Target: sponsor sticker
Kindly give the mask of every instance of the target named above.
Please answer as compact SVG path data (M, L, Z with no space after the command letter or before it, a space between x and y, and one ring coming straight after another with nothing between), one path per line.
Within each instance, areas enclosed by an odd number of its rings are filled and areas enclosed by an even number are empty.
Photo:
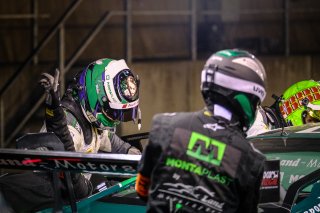
M280 161L278 160L266 160L265 163L264 171L262 180L260 188L260 203L271 202L278 202L280 199Z

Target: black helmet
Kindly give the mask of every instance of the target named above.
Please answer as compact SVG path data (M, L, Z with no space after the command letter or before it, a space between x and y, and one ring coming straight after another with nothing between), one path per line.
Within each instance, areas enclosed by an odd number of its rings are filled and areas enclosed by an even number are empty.
M240 124L246 132L254 122L258 104L260 104L264 99L266 95L266 75L264 67L258 59L253 55L246 51L234 49L230 50L223 50L215 53L208 59L202 71L201 80L201 90L205 103L211 111L214 104L220 105L231 111L235 115L239 118Z

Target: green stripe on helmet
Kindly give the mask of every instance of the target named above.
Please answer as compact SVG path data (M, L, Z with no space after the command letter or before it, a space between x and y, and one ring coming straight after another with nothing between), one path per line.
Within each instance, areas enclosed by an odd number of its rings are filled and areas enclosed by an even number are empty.
M242 94L239 94L235 96L234 99L238 101L242 109L242 110L245 114L248 119L247 119L249 122L249 127L248 127L249 129L252 125L255 119L255 112L253 110L250 102L246 95Z
M99 121L104 125L102 126L110 127L114 127L116 126L121 122L117 121L111 121L105 116L101 113L98 113L100 114L96 114L98 115L96 116Z
M222 57L229 58L239 56L244 55L248 56L248 53L246 51L234 50L223 50L218 52L215 54Z
M102 75L105 70L105 66L106 68L110 62L114 60L111 59L104 59L96 61L93 65L89 65L86 75L86 77L85 82L87 95L89 104L92 111L94 110L96 105L99 100L98 101L97 89L103 90L104 93L104 91L102 79Z

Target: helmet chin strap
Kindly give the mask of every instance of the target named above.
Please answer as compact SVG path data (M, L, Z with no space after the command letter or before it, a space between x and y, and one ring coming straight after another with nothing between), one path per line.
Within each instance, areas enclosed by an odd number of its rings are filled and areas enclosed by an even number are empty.
M142 121L141 116L141 111L139 106L138 105L137 112L137 117L138 115L137 123L139 132L140 131L142 126L141 121ZM135 125L136 122L136 117L132 117L132 120Z

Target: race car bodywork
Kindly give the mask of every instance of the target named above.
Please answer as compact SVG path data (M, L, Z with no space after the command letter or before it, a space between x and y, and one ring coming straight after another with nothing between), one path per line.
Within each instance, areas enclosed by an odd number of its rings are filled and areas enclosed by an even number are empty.
M300 126L283 128L270 131L250 138L256 148L265 154L269 160L280 160L280 194L278 202L265 202L259 206L265 211L262 212L300 212L305 213L320 212L320 191L319 187L320 175L320 123L317 124L311 124Z
M61 203L56 203L54 209L44 209L38 212L107 212L145 212L145 205L138 197L135 192L134 187L137 171L137 165L142 155L116 154L108 154L104 153L92 154L88 154L72 152L56 151L64 148L61 143L53 133L36 133L34 134L28 134L17 140L17 147L21 149L0 149L0 167L10 172L22 172L22 170L48 171L54 176L63 171L66 179L71 172L92 173L92 178L96 182L94 185L95 190L92 195L79 201L69 200L69 205L64 205ZM34 147L48 147L50 151L35 150ZM134 138L141 138L137 134ZM69 197L73 197L69 190ZM61 199L57 199L56 202L61 202ZM109 186L112 181L113 186ZM106 181L110 184L104 184ZM129 141L133 138L128 138ZM30 148L27 150L24 148Z
M275 213L280 212L309 213L320 212L320 125L318 124L311 124L298 127L289 127L270 131L266 133L249 138L256 148L265 154L269 158L267 162L272 164L270 168L266 166L265 173L261 188L262 196L259 206L259 212L270 212ZM115 179L116 181L114 185L106 187L98 187L94 194L70 205L61 206L63 212L145 212L146 208L144 202L139 199L134 190L136 168L141 156L137 155L107 154L103 153L95 154L85 154L60 151L40 151L34 150L0 149L0 166L5 169L34 170L41 170L50 171L53 173L64 171L65 172L88 172L93 173L93 177L99 177L96 185L105 180ZM38 146L50 146L50 143L56 143L54 137L50 136L45 140L46 144L41 144L43 140L39 140L39 135L28 135L26 144L31 140L32 144L39 143ZM148 137L148 133L137 135L127 136L126 140L139 144L139 141ZM44 209L38 212L53 212L57 210L49 209Z

